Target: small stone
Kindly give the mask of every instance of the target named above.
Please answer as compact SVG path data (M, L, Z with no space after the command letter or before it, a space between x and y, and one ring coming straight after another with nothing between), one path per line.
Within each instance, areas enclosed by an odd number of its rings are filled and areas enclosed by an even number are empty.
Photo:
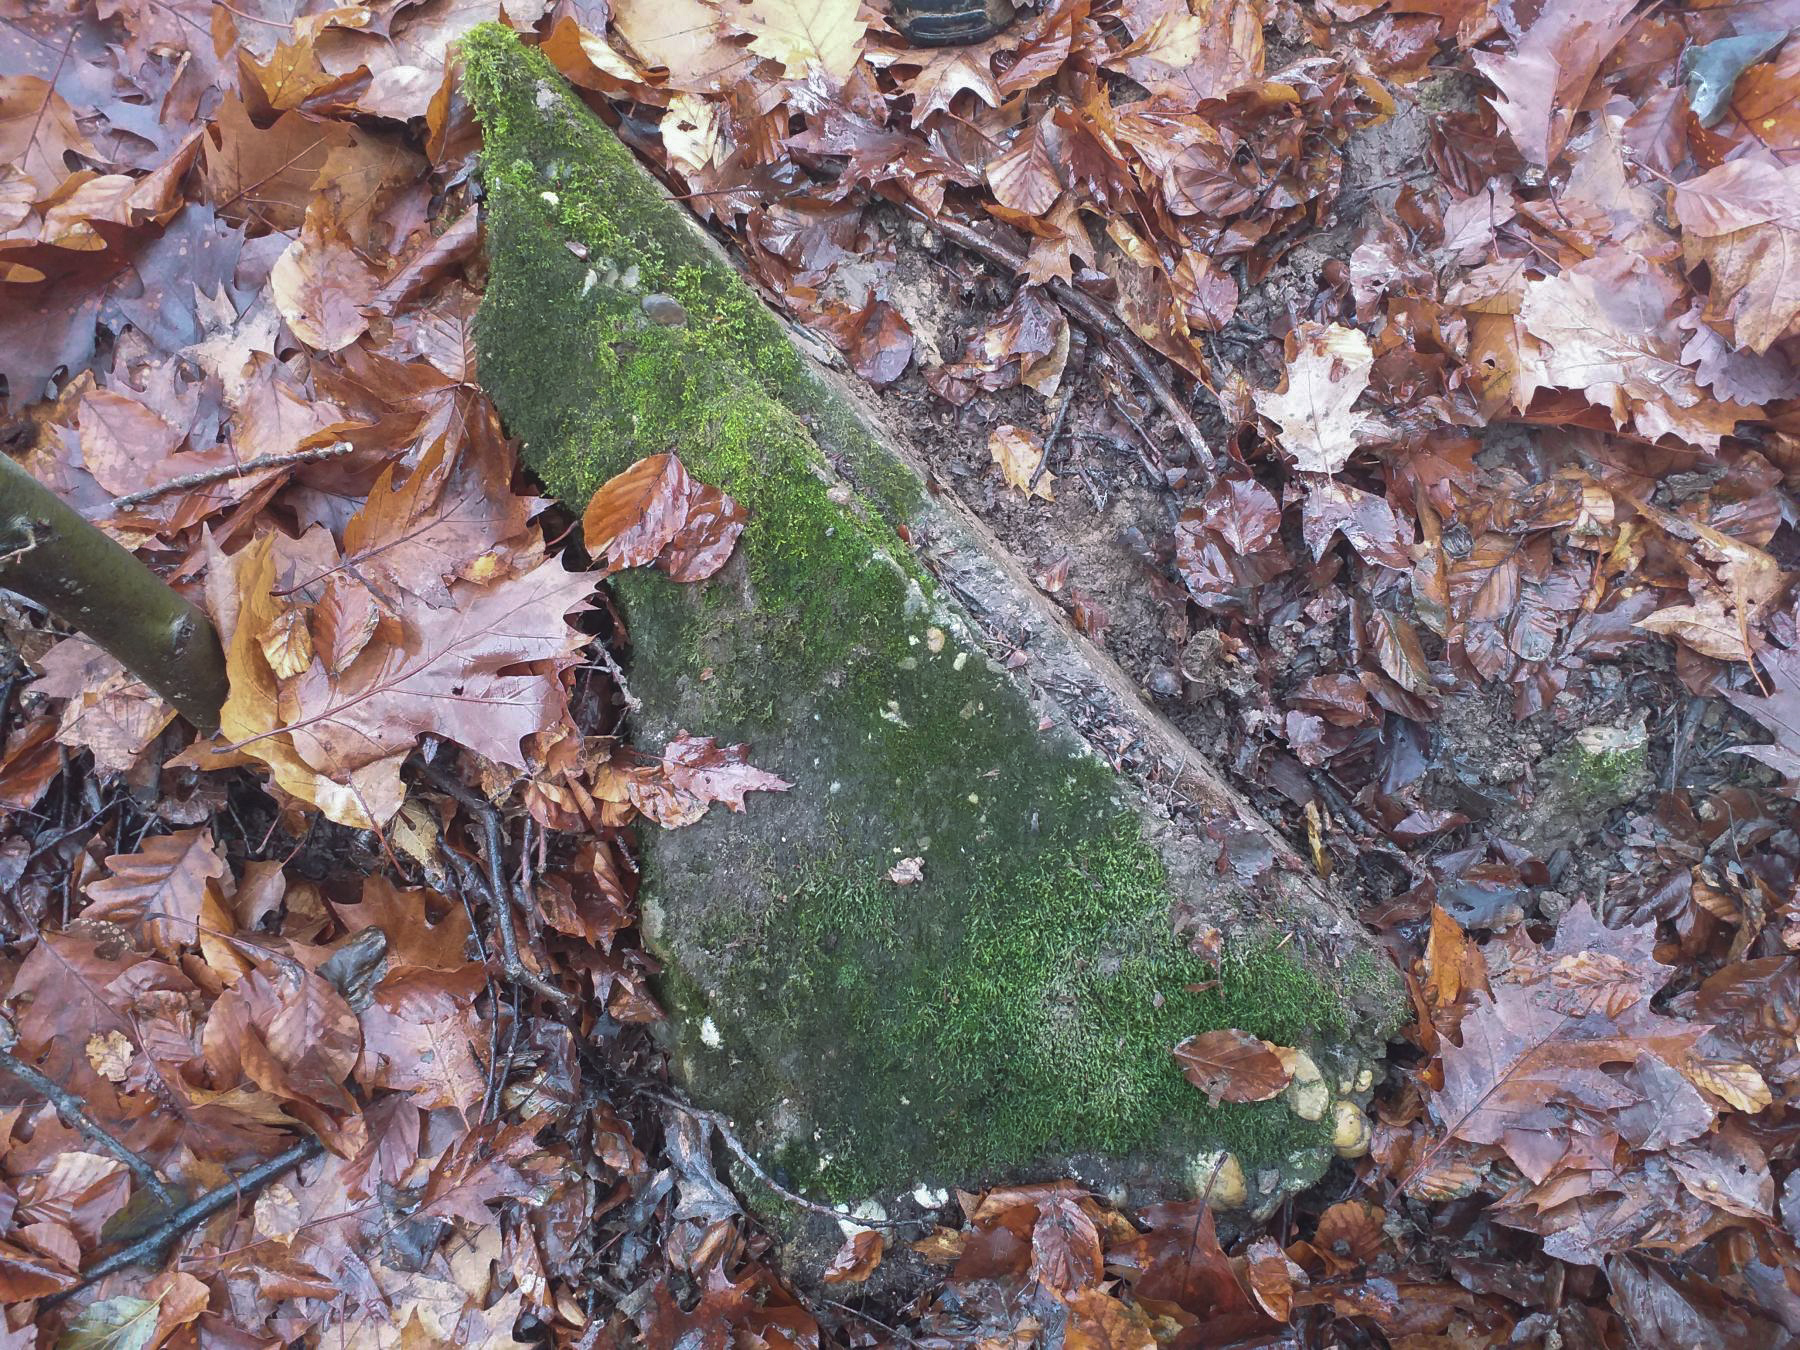
M654 323L669 327L685 327L688 322L688 314L684 307L671 296L661 293L651 293L642 299L641 306L646 316Z
M1341 1100L1334 1107L1333 1127L1333 1147L1339 1158L1354 1159L1366 1155L1369 1150L1372 1134L1370 1124L1364 1112L1353 1101Z
M953 661L953 669L958 672L962 671L967 663L968 657L968 652L959 652L955 657Z
M1290 1110L1300 1119L1314 1121L1321 1120L1330 1104L1330 1090L1315 1062L1305 1051L1280 1046L1276 1051L1290 1075L1290 1082L1283 1092L1283 1097Z
M839 1226L846 1238L865 1230L869 1223L881 1224L887 1222L888 1216L886 1209L877 1201L870 1199L861 1202L848 1211L848 1216L838 1219Z
M932 654L942 653L946 642L946 636L942 629L937 627L930 627L926 633L926 641L928 648Z
M1152 670L1146 680L1146 687L1151 693L1160 697L1180 697L1183 687L1181 678L1174 670L1164 667L1157 667Z
M1234 1209L1242 1207L1248 1199L1248 1182L1240 1161L1231 1152L1211 1152L1197 1155L1189 1167L1189 1178L1194 1190L1213 1208Z

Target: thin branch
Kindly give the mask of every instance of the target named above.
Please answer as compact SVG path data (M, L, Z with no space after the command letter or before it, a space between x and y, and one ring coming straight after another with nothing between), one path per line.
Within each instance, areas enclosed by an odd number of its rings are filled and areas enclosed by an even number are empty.
M150 501L167 494L247 475L266 469L317 462L343 457L356 448L349 442L339 442L331 445L303 451L261 455L242 462L179 476L155 486L114 498L111 505L114 510L123 510Z
M1034 492L1041 478L1048 470L1052 453L1059 438L1074 400L1075 392L1073 387L1065 390L1051 427L1044 443L1043 453L1027 487L1027 496Z
M74 1285L43 1298L42 1307L54 1306L111 1274L131 1266L160 1263L175 1240L233 1204L249 1198L277 1176L323 1153L323 1145L315 1138L309 1138L206 1193L179 1210L145 1236L88 1268Z
M790 1190L774 1180L737 1136L729 1120L720 1113L695 1106L678 1098L641 1085L635 1089L636 1094L672 1107L713 1128L731 1151L762 1185L790 1204L835 1221L846 1221L864 1228L891 1229L922 1226L923 1221L918 1219L888 1220L865 1219L809 1199Z
M552 1002L565 1015L572 1015L580 1009L578 1000L524 964L519 952L510 891L503 868L504 854L498 810L437 765L426 762L422 768L433 784L456 799L481 825L486 873L485 879L456 852L440 840L440 849L450 866L460 871L463 884L486 894L494 915L494 922L500 942L502 969L508 979L533 990Z
M1047 283L1051 294L1077 321L1098 334L1132 368L1176 426L1200 468L1210 470L1214 453L1190 412L1162 376L1139 340L1116 316L1084 292L1058 278ZM912 203L900 203L902 209L963 247L1020 275L1027 270L1027 258L967 224L945 217L934 217Z
M0 1068L48 1100L65 1124L76 1130L87 1140L123 1164L165 1210L175 1211L179 1203L152 1164L125 1144L93 1118L85 1101L6 1049L0 1049Z

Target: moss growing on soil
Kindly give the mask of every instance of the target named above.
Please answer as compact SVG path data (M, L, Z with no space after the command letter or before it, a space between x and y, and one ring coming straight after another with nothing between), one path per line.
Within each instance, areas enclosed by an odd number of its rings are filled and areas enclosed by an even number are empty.
M836 1198L928 1180L969 1183L1014 1172L1054 1153L1176 1154L1225 1144L1254 1168L1324 1144L1325 1126L1298 1121L1279 1103L1210 1109L1174 1066L1170 1047L1201 1030L1234 1025L1283 1044L1326 1042L1346 1031L1346 999L1268 934L1237 934L1221 970L1200 961L1171 932L1165 867L1112 774L1063 735L1043 736L1029 699L965 634L893 528L920 502L920 485L815 378L757 297L690 234L621 145L582 110L541 57L491 25L464 39L467 85L484 126L490 283L476 324L481 377L547 488L578 510L601 481L645 455L676 449L694 477L721 486L749 509L738 558L718 579L687 587L644 569L615 582L633 640L631 674L643 744L684 729L752 743L752 760L796 785L686 830L646 834L645 936L671 964L663 989L676 1014L677 1061L699 1095L724 1110L801 1185ZM924 881L902 888L886 872L903 857L924 858ZM685 323L653 323L651 295L678 299ZM865 492L838 488L825 449Z

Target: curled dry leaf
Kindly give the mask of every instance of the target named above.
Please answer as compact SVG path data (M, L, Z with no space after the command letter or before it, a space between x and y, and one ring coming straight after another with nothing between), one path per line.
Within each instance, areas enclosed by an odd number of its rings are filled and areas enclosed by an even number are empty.
M1292 1315L1295 1277L1303 1274L1288 1259L1273 1239L1265 1236L1252 1241L1246 1253L1246 1271L1250 1292L1264 1312L1277 1322L1286 1323Z
M989 436L989 450L992 461L999 466L1005 483L1029 497L1034 496L1046 501L1054 501L1054 477L1045 466L1046 448L1038 433L1007 424L994 427Z
M1206 1093L1212 1105L1224 1101L1238 1103L1266 1101L1282 1093L1291 1077L1276 1049L1268 1043L1237 1029L1222 1029L1188 1038L1173 1049L1175 1057L1189 1081Z
M786 791L793 784L748 764L748 745L718 746L713 738L683 735L668 743L658 764L626 768L625 773L629 799L638 810L667 829L692 824L703 818L711 804L722 801L732 811L744 811L746 794L751 791Z
M878 1230L860 1229L850 1234L822 1275L825 1284L863 1284L875 1271L881 1262L885 1246L884 1236Z

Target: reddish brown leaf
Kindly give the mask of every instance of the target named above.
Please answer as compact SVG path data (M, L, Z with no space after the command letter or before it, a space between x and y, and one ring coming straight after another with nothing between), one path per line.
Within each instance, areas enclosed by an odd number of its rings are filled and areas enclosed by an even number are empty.
M647 816L670 829L698 822L713 802L722 802L733 811L745 810L744 796L751 791L784 791L793 785L773 774L756 769L747 762L748 745L718 746L713 738L683 735L667 743L660 764L631 770L627 785L632 803Z
M1762 159L1743 158L1724 164L1677 186L1674 209L1684 231L1684 249L1691 262L1705 261L1712 279L1708 317L1730 321L1738 345L1759 353L1767 352L1778 339L1800 332L1800 199L1800 164L1780 168Z
M17 811L33 806L61 770L62 760L56 739L57 719L45 715L28 720L15 728L0 755L0 806Z
M607 559L606 574L663 560L663 565L680 581L702 580L724 564L747 518L736 502L715 488L694 482L675 455L665 454L642 459L601 486L590 500L583 516L584 539L590 554Z
M447 438L435 442L397 485L398 466L389 467L370 489L366 500L343 529L344 570L393 600L396 589L415 595L436 609L452 603L448 581L466 573L484 554L523 530L535 504L510 492L509 468L486 442L476 438L454 447Z
M304 227L276 262L269 281L275 304L295 335L318 351L335 352L350 344L368 328L369 318L364 312L380 287L376 272L361 258L329 207L316 203L308 210Z
M1279 1246L1270 1237L1260 1237L1251 1243L1246 1254L1246 1266L1250 1290L1257 1303L1268 1316L1278 1322L1287 1323L1293 1310L1294 1270Z
M1345 1200L1332 1205L1321 1214L1315 1232L1313 1245L1342 1259L1362 1264L1372 1261L1382 1250L1385 1240L1383 1229L1384 1211L1365 1200Z
M686 518L655 563L674 580L685 583L702 581L717 573L730 558L748 519L748 512L731 497L711 485L696 485L689 498Z
M1543 168L1553 163L1567 140L1573 119L1598 68L1631 27L1633 5L1630 0L1549 0L1510 54L1475 53L1475 66L1502 92L1494 107L1528 161Z
M1157 1343L1147 1319L1141 1310L1129 1308L1112 1295L1092 1287L1075 1292L1067 1301L1069 1317L1064 1339L1065 1350L1154 1350Z
M879 1266L885 1247L883 1235L879 1231L871 1229L860 1229L850 1234L822 1275L825 1284L859 1284L865 1282Z
M1032 1250L1031 1276L1039 1283L1061 1294L1089 1287L1099 1281L1103 1270L1100 1237L1094 1223L1073 1196L1055 1195L1042 1205L1031 1234Z
M1275 1049L1260 1039L1238 1030L1226 1028L1191 1037L1174 1047L1175 1057L1189 1081L1206 1093L1213 1105L1223 1101L1243 1103L1270 1100L1286 1087L1290 1077Z
M215 883L226 874L225 863L214 850L210 829L199 828L146 839L142 853L109 856L105 862L112 875L87 887L90 900L85 916L139 927L152 944L165 953L198 941L197 925L206 909L209 882Z

